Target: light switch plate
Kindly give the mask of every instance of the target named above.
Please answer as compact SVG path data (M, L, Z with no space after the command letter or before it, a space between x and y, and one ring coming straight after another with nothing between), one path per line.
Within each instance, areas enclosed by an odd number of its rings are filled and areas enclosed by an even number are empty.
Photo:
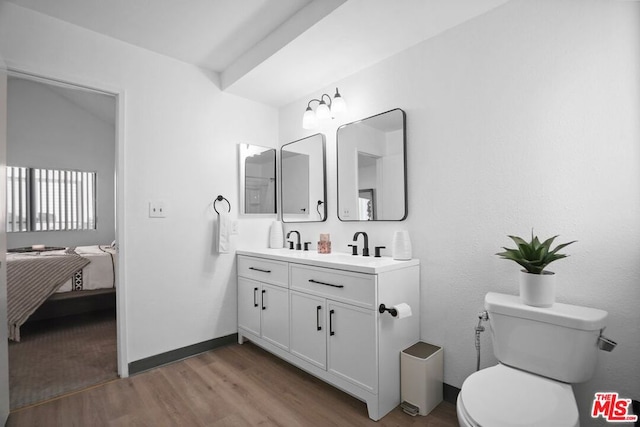
M152 201L154 202L149 202L149 217L152 218L165 218L166 216L166 207L164 202L162 201Z
M238 220L234 220L232 221L231 234L233 235L237 235L239 227Z

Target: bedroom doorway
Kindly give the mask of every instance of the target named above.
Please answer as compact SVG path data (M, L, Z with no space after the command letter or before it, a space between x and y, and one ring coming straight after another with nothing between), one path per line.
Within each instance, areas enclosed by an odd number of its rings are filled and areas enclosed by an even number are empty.
M17 168L14 176L8 171L7 208L7 279L10 329L9 358L10 408L14 410L126 375L118 328L123 326L118 311L121 285L118 280L117 218L122 210L117 207L117 188L118 154L121 143L118 115L122 105L119 94L10 70L7 86L7 170ZM25 300L10 290L27 284L38 287L39 300ZM50 270L39 278L34 273L41 270L44 262Z

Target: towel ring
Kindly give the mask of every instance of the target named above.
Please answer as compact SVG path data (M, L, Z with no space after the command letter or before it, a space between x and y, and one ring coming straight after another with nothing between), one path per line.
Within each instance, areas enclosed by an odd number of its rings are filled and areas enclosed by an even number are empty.
M219 201L226 201L228 205L228 212L230 212L231 208L230 202L224 197L222 195L218 195L216 199L213 202L213 207L217 214L219 215L219 213L217 209L216 208L216 202Z

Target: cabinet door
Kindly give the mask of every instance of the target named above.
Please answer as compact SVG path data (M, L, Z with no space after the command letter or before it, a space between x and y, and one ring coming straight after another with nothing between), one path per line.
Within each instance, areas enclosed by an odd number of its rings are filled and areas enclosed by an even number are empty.
M260 296L261 284L255 281L240 277L238 279L238 327L241 327L254 334L260 337L260 318L261 314L260 303Z
M302 293L291 291L290 294L291 316L291 340L290 345L291 353L321 368L326 370L326 336L327 332L326 323L326 299Z
M377 357L375 311L328 300L327 305L329 317L328 356L328 371L369 391L377 393Z
M278 286L274 286L262 283L260 299L261 325L262 338L284 349L289 349L289 290Z

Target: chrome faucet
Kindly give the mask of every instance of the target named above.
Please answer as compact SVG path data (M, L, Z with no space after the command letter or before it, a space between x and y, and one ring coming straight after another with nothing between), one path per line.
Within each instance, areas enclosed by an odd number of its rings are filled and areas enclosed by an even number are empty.
M357 242L359 235L363 234L364 238L363 256L367 257L369 256L368 237L367 233L365 232L356 232L353 238L353 242Z
M297 235L297 242L295 246L296 251L297 250L301 250L302 248L302 246L300 240L300 234L298 231L294 230L293 230L287 233L287 239L289 239L289 238L292 233L296 233ZM293 249L293 242L291 242L290 250L291 249Z

